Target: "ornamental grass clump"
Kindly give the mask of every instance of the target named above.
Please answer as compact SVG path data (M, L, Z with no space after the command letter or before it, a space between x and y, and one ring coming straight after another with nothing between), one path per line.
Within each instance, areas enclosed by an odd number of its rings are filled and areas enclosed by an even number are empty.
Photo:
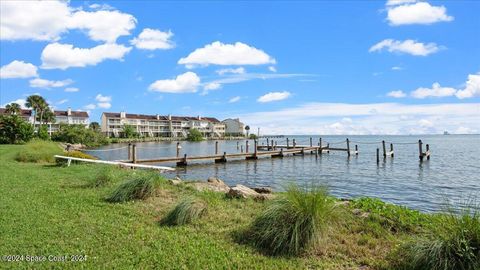
M470 207L458 214L450 210L448 213L440 216L437 222L420 237L403 245L397 253L397 261L395 268L399 269L426 270L445 270L449 269L468 270L473 270L480 269L480 215L479 208Z
M124 202L134 200L143 200L153 195L155 190L155 178L148 175L134 175L131 179L121 184L113 191L111 195L106 198L106 201L114 203L120 202Z
M58 144L50 141L45 141L36 139L29 142L23 147L22 151L17 153L15 160L21 162L44 163L51 163L55 162L55 155L62 155L62 150Z
M333 200L328 195L326 188L320 187L315 187L308 189L302 189L292 184L287 190L285 194L274 200L271 203L254 221L247 232L254 246L272 255L296 255L311 246L317 244L328 227L328 225L335 222L337 211Z
M206 211L207 207L206 203L201 200L190 197L184 199L177 204L174 209L169 212L165 218L161 220L161 225L174 226L179 226L193 223L202 217Z
M93 187L101 187L106 186L112 183L121 177L123 176L120 172L121 169L116 167L106 166L106 167L102 168L96 176L92 181L88 183L88 186Z

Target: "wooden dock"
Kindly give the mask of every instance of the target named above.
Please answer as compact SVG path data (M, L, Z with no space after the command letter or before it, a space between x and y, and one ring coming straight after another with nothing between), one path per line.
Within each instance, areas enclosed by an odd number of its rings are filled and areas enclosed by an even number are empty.
M281 158L287 156L303 155L308 154L317 156L334 151L345 152L349 158L352 155L359 156L358 144L355 144L353 150L350 146L351 142L348 138L344 141L328 143L324 145L320 137L318 143L314 144L311 137L306 144L298 145L295 139L290 140L286 137L286 144L279 144L275 141L268 139L261 146L256 139L252 150L248 139L245 143L245 147L237 142L237 153L220 153L219 148L218 141L215 142L213 155L190 156L186 154L181 155L180 152L182 148L179 142L177 142L176 149L176 156L172 157L162 157L147 159L137 159L137 148L135 144L129 144L128 149L128 160L118 162L138 164L153 163L176 163L177 166L187 166L190 161L213 161L216 163L224 163L232 159L237 160L241 159L248 160L254 160L260 158ZM421 163L425 159L430 160L430 149L428 143L426 146L426 152L423 152L423 144L420 139L418 142L419 148L419 158ZM393 143L390 143L390 151L387 151L385 141L381 141L383 155L384 161L387 157L394 158ZM380 148L376 148L377 159L378 164L380 160ZM378 142L364 142L364 144L373 144ZM398 143L401 144L413 144L411 143ZM336 147L330 147L331 143ZM340 147L342 143L346 147Z

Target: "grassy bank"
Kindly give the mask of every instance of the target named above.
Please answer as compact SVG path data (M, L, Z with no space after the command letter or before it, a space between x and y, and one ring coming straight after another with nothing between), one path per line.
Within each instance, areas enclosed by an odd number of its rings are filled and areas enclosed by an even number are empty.
M397 261L395 250L402 244L411 241L429 225L435 221L437 217L395 206L387 205L377 200L365 199L350 203L334 202L342 217L333 228L322 230L322 238L314 247L307 249L296 256L272 256L249 241L245 233L249 231L254 220L269 206L269 202L261 202L252 200L226 199L222 193L200 192L184 185L175 186L160 178L147 185L140 181L144 176L140 172L121 170L115 171L96 165L77 164L69 167L60 167L44 162L36 163L16 161L17 157L28 146L20 145L0 145L0 255L33 255L40 256L85 255L87 260L79 262L12 262L0 261L0 268L41 269L54 267L73 269L77 268L90 269L150 269L307 269L391 269ZM139 187L149 195L136 200L122 203L110 203L106 199L119 192L119 188ZM171 219L174 214L176 219L172 224L187 224L182 226L164 226L165 219ZM208 209L193 208L199 203ZM134 181L142 183L133 185Z

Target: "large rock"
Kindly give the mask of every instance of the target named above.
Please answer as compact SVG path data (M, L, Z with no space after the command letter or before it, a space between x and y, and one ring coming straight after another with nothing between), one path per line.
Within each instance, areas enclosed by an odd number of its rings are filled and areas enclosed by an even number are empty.
M204 191L207 190L217 192L227 193L230 189L222 180L215 177L212 177L208 178L207 182L195 182L191 184L194 188L200 191Z
M180 185L184 182L178 177L173 178L175 179L169 179L168 182L172 185Z
M238 184L234 187L230 188L230 189L227 194L227 197L234 198L252 198L256 200L263 200L271 198L273 196L270 194L263 194L259 193L253 189L250 188L243 185Z

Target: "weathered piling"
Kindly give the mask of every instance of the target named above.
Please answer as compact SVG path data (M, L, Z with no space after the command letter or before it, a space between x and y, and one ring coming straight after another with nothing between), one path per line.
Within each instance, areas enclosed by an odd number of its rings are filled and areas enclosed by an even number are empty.
M420 140L418 141L419 151L419 160L422 161L423 161L423 156L424 158L423 151L422 140Z
M180 148L181 150L180 144L181 143L177 142L176 147L176 156L179 157L180 153Z
M319 141L319 150L318 151L320 155L321 155L323 151L322 148L322 139L320 136Z
M269 138L266 139L267 150L270 150L270 147Z
M132 149L132 145L130 142L128 145L128 160L131 161L132 161L132 152L131 147Z
M355 145L355 155L358 156L358 145Z
M222 157L217 159L215 159L215 163L225 163L227 162L226 153L227 152L224 152Z
M245 151L247 153L249 153L249 140L246 140L246 144Z
M393 143L390 143L390 155L393 159L394 155Z
M351 154L350 149L350 142L348 138L346 139L347 151L347 155L349 158Z
M136 144L133 144L132 147L132 163L136 163L137 158L136 151Z
M426 153L425 153L428 161L429 159L430 161L430 151L429 144L426 144Z
M385 142L386 141L382 140L382 145L383 153L383 157L386 158L387 157L386 150Z
M286 138L286 144L288 150L289 147L289 138Z
M376 148L376 160L377 164L378 164L380 160L379 155L379 148Z
M296 141L297 140L293 139L293 148L297 147L296 146Z
M239 141L237 141L236 146L238 152L239 149Z

